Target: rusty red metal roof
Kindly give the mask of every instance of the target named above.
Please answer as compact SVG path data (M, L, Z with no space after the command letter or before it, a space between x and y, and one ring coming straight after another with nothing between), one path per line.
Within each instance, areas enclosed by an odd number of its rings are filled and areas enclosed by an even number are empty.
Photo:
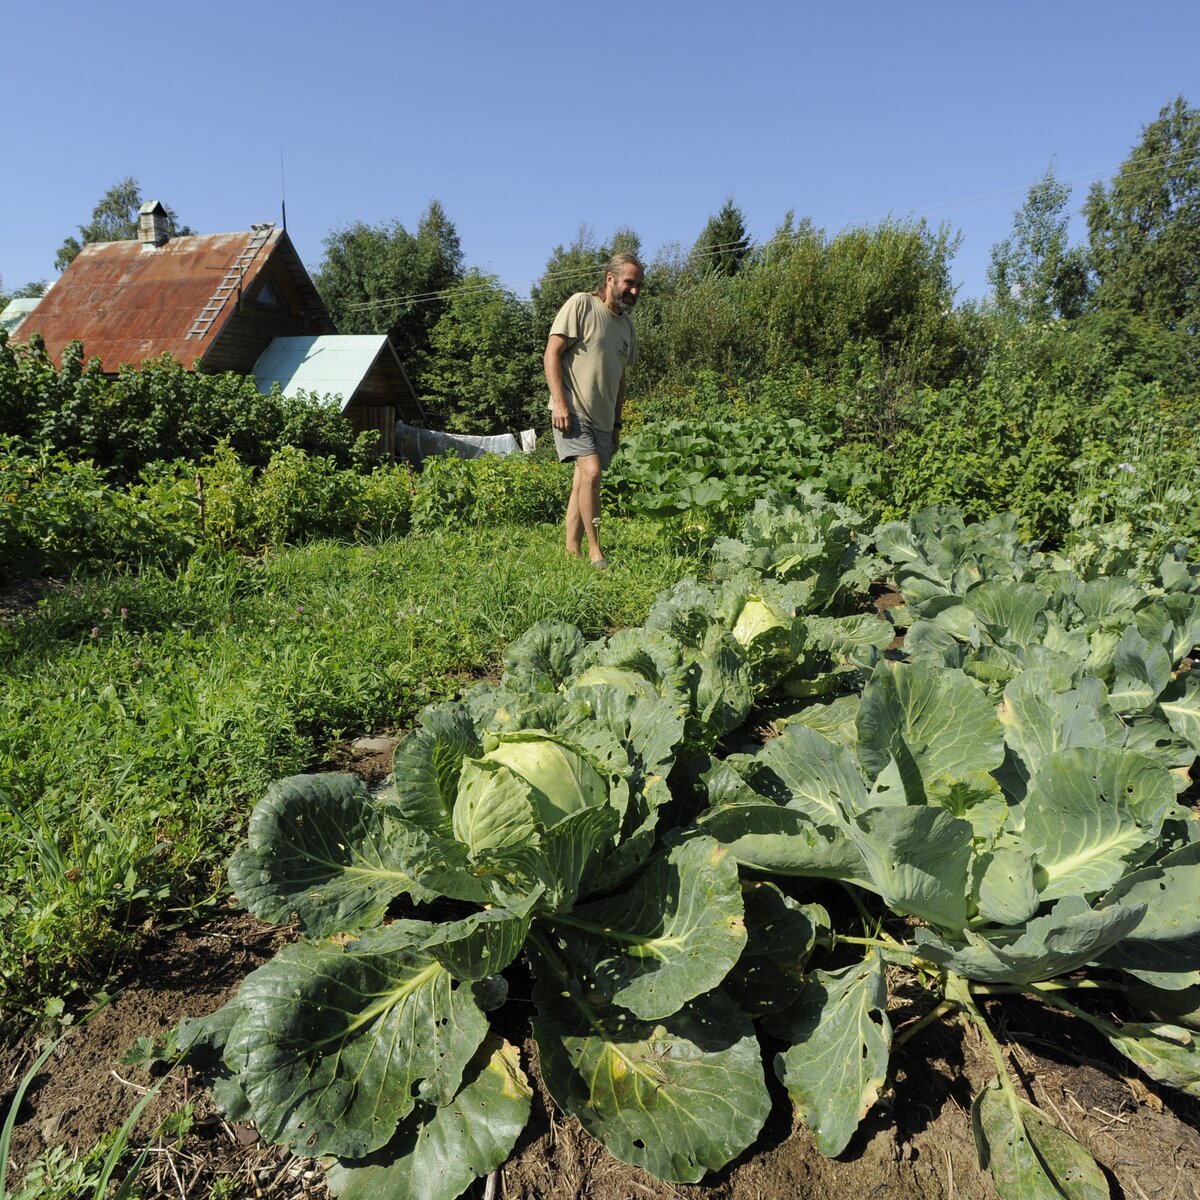
M244 264L238 262L256 238L254 231L174 238L159 247L147 247L137 240L85 245L60 279L50 288L21 330L21 340L40 332L53 362L58 362L65 345L75 338L83 342L85 358L99 357L106 372L114 372L123 364L136 365L167 353L187 367L204 358L237 308L237 291L232 292L202 334L187 337L235 264L239 264L242 293L252 290L255 281L273 256L283 254L289 272L302 286L314 309L325 313L319 297L283 229L272 229Z

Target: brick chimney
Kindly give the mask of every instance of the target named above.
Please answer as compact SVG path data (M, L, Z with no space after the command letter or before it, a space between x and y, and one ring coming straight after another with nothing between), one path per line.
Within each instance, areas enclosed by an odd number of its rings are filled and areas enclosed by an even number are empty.
M149 200L142 204L139 210L138 227L138 239L144 250L150 250L163 245L168 241L170 236L169 221L165 207L158 200Z

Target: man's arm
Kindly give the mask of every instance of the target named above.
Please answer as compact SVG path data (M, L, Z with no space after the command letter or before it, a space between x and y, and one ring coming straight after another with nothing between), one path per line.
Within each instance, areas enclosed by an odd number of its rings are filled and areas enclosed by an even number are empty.
M545 376L550 395L551 405L551 423L553 428L564 433L569 431L571 423L571 416L565 400L562 371L562 356L568 346L568 339L561 335L552 333L548 339L543 362Z
M622 422L622 413L625 400L625 373L623 370L619 383L615 408L614 426L612 437L612 444L614 452L618 447L620 438Z

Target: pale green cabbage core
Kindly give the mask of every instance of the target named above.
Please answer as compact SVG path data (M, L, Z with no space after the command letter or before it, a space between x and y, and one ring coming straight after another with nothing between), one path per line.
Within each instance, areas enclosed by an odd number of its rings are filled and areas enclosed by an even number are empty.
M743 646L749 646L764 634L776 629L786 629L790 623L788 617L780 608L758 597L749 597L739 613L738 619L732 631L734 638Z
M608 800L608 790L604 777L581 755L550 739L507 741L483 756L483 761L499 763L528 783L539 821L546 828L569 815L587 808L600 806Z

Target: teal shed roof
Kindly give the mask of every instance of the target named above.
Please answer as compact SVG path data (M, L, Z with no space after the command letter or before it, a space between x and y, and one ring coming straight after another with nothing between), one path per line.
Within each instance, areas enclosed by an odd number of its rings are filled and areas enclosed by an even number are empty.
M28 315L35 310L42 297L13 298L0 314L0 327L11 335L15 334Z
M391 402L403 409L415 401L410 382L387 335L335 335L276 337L255 363L253 372L258 388L266 394L276 383L284 395L293 395L302 390L311 394L340 396L342 410L358 400L376 403L382 385L395 395Z

